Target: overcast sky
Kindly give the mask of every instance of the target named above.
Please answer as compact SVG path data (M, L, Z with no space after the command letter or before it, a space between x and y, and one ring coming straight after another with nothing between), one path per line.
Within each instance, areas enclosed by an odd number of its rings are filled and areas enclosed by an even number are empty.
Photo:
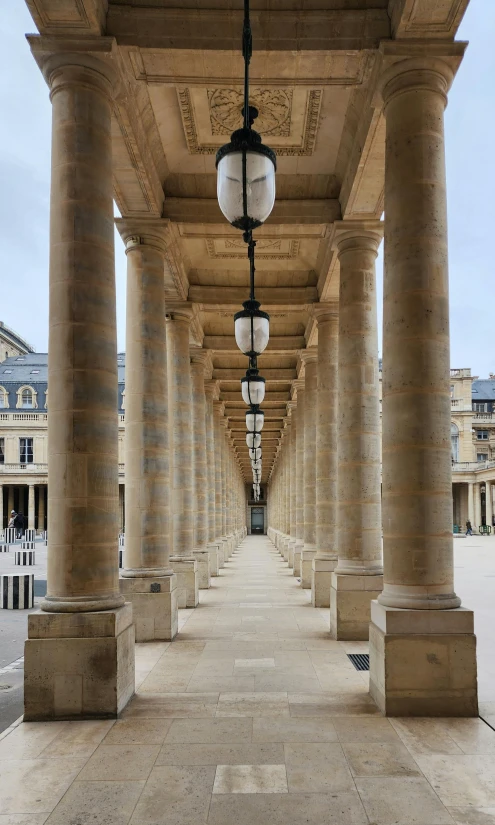
M446 127L451 303L451 366L470 367L475 375L486 376L495 370L495 346L493 333L495 321L494 281L495 185L494 141L495 129L495 51L492 44L495 27L495 0L471 0L457 37L471 42L451 91L446 116ZM51 109L46 85L30 53L24 34L36 30L23 0L3 0L0 21L1 48L0 53L0 109L2 116L0 135L0 202L1 290L0 319L24 337L39 351L46 351L48 320L48 239ZM116 236L116 261L118 320L118 349L125 349L125 257L121 240ZM378 258L379 310L381 301L382 255Z

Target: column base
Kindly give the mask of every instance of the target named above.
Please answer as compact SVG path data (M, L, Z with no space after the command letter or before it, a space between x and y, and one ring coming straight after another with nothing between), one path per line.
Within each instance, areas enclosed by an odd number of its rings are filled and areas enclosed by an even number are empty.
M370 632L370 693L380 710L387 716L458 717L478 717L476 651L476 638L474 634L474 616L472 611L461 607L447 610L415 610L386 607L372 600Z
M199 587L198 566L195 559L183 559L179 557L170 557L170 563L177 578L177 589L178 607L183 608L196 607L199 601Z
M331 559L324 559L315 557L312 562L312 577L311 581L312 601L313 607L322 608L326 608L330 607L330 599L331 577L337 563L337 558Z
M24 676L24 721L78 720L117 717L134 694L135 682L134 627L132 620L132 606L127 602L123 607L107 611L80 613L52 613L39 611L28 616L28 638L25 643Z
M294 550L293 576L299 578L301 577L301 554L304 546L302 540L296 540L296 544Z
M369 637L370 609L371 601L377 598L383 588L383 575L343 575L333 572L331 576L330 603L330 637L337 640L366 641Z
M199 589L209 589L211 583L210 578L210 557L209 552L206 548L205 550L194 550L193 553L194 558L197 562L198 568L198 583Z
M295 539L291 538L289 542L288 551L288 566L291 570L292 569L294 565L294 552L296 543Z
M222 536L221 541L221 548L220 548L223 555L224 564L228 561L229 557L229 540L227 536Z
M148 578L120 578L120 591L132 605L136 642L161 641L172 641L178 633L177 575L171 575L154 579Z
M211 577L217 577L219 574L219 547L217 543L212 543L207 545L207 550L209 554L210 574Z
M301 586L305 589L311 589L312 575L312 563L317 551L317 547L310 545L305 545L302 549L300 566L301 572Z

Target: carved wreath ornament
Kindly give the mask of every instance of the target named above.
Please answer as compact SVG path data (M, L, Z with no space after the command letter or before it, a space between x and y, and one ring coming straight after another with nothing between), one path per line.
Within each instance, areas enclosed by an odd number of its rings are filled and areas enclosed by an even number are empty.
M250 103L258 109L259 114L255 124L256 130L265 136L277 136L288 137L290 133L292 101L292 89L252 89L250 95ZM243 92L239 89L220 88L207 90L210 113L210 120L213 135L228 135L236 129L241 128L242 124Z

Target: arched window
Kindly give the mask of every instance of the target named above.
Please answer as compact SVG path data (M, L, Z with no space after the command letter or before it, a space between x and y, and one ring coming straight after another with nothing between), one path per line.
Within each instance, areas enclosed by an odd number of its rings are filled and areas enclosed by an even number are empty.
M0 386L0 408L5 409L3 408L8 408L9 404L8 399L8 393L5 389L4 387Z
M459 460L459 428L453 421L451 424L451 439L452 461L456 464Z
M37 392L30 386L21 386L17 391L17 402L16 407L19 409L37 409L38 405L37 400Z

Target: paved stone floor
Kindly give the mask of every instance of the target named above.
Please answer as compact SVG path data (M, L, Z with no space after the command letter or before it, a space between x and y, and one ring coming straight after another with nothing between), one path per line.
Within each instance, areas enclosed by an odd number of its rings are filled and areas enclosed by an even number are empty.
M328 638L328 611L315 609L266 537L247 538L208 591L202 591L200 608L181 612L181 631L175 643L142 645L137 648L137 693L119 721L20 724L6 732L0 742L0 825L222 825L481 825L495 825L495 731L480 719L382 719L367 693L367 675L354 670L345 653L367 650L363 643L337 643Z

